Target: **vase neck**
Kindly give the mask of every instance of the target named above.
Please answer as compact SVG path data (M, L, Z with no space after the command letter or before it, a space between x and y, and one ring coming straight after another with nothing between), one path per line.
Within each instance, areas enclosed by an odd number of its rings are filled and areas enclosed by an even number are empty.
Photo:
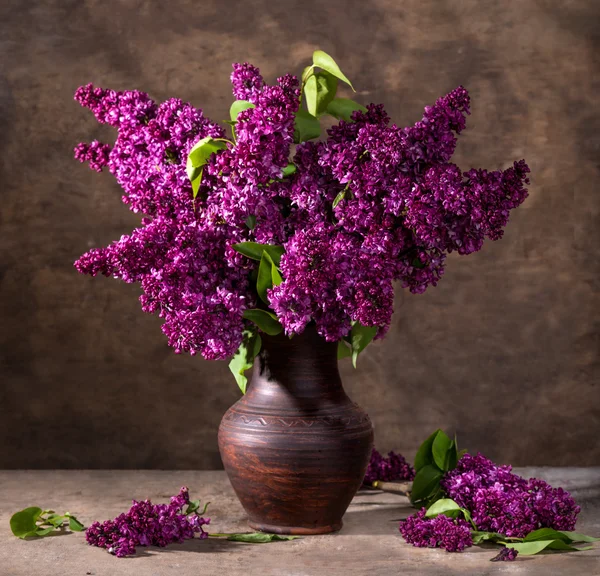
M254 364L252 380L247 395L247 402L265 405L274 401L281 407L282 402L295 409L301 404L309 410L314 405L329 401L336 404L347 399L341 383L337 360L337 342L327 342L318 335L314 326L308 326L303 333L290 338L284 335L272 336L262 335L263 347Z

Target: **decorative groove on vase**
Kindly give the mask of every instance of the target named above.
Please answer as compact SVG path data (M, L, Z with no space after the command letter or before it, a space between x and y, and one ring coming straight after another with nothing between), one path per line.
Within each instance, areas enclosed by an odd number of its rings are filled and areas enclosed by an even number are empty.
M343 427L359 426L366 424L371 424L370 419L366 413L362 413L357 415L346 417L332 416L309 418L304 418L258 417L235 411L229 410L222 419L226 422L241 422L248 425L257 424L263 427L304 428L313 428L316 424L328 427L345 426Z

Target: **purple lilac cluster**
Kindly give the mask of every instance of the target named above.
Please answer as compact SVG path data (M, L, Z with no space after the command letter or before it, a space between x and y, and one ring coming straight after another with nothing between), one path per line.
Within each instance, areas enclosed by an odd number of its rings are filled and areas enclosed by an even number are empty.
M182 508L190 503L187 487L182 487L178 495L172 497L169 504L153 505L150 500L138 502L134 500L132 506L128 512L120 515L113 520L108 520L102 523L95 522L86 529L86 540L91 545L107 549L109 553L122 557L135 554L136 546L158 546L163 547L175 542L181 543L185 540L192 538L197 534L200 539L208 538L208 534L202 528L209 523L210 519L194 514L187 516L182 513Z
M561 488L553 488L547 482L534 478L527 480L511 472L511 466L498 466L480 454L476 456L465 454L459 461L457 467L446 475L441 484L446 496L469 510L478 530L496 532L513 537L523 537L533 530L545 527L557 530L570 531L574 530L580 509L568 492Z
M434 518L425 518L426 509L422 507L420 511L400 523L400 531L405 540L417 547L443 548L449 552L459 552L472 545L472 537L469 523L462 519L453 519L441 514Z
M454 500L459 506L468 510L477 531L498 533L510 537L523 538L529 533L540 528L550 528L562 531L574 531L580 508L568 492L561 488L553 488L545 481L533 478L528 480L513 473L510 465L499 466L480 454L475 456L464 454L454 469L446 474L440 484L447 498ZM407 542L419 547L443 547L450 551L459 550L452 545L448 548L445 542L437 536L436 527L441 515L435 518L424 518L427 509L423 508L400 524L400 531ZM516 549L506 548L494 560L513 561L517 555ZM472 545L467 539L461 539L464 547ZM450 525L448 519L440 522ZM449 527L449 531L460 529Z
M391 482L394 481L410 481L414 479L415 473L414 469L406 460L402 455L394 453L393 451L389 452L387 458L383 456L375 449L373 449L363 483L365 485L370 485L377 481Z
M90 168L100 173L104 167L108 165L109 161L109 154L111 149L110 145L103 144L96 140L95 140L88 144L82 142L74 149L74 157L83 163L86 162L89 164Z
M491 559L491 561L514 561L518 555L518 551L514 548L510 547L504 547L496 556Z
M96 141L76 147L75 156L97 170L108 167L124 190L123 200L134 211L145 215L139 227L108 247L90 250L75 263L80 273L100 274L142 284L142 310L162 316L163 330L175 352L200 353L208 359L226 359L238 349L244 329L251 327L241 314L256 305L256 291L249 280L257 264L233 250L232 244L248 241L283 245L286 250L281 260L282 283L268 291L269 302L288 335L301 332L312 321L323 338L334 342L349 333L353 322L378 327L378 339L386 333L393 312L394 280L418 294L441 279L446 253L468 254L481 248L484 238L500 239L510 211L525 200L528 168L523 160L502 171L471 170L463 173L450 159L469 110L469 94L461 86L425 109L422 120L407 129L392 125L382 105L369 105L366 112L355 111L351 122L341 121L330 129L326 141L300 143L292 157L297 172L284 178L282 171L289 162L300 95L298 78L287 74L269 86L251 64L235 64L231 79L235 98L249 100L254 106L238 114L235 140L208 160L196 200L186 173L186 158L193 145L204 137L224 138L224 130L206 118L202 111L173 97L159 105L142 92L105 90L88 85L78 89L74 98L94 113L99 122L114 126L119 132L113 147Z
M118 127L118 138L108 154L108 167L124 190L123 200L132 210L146 214L138 228L106 248L94 249L82 256L75 264L80 272L95 275L99 273L129 282L139 282L144 290L140 300L144 311L158 314L164 319L163 330L175 351L200 352L208 359L218 359L231 355L238 349L244 324L241 314L253 301L249 293L247 271L227 261L231 243L241 237L237 229L211 214L194 210L191 186L185 171L187 154L198 138L223 136L223 130L203 116L201 111L176 99L170 99L158 106L143 93L106 91L89 85L79 88L74 98L93 111L98 120ZM77 158L91 158L97 164L100 149L104 159L107 146L93 143L77 146Z

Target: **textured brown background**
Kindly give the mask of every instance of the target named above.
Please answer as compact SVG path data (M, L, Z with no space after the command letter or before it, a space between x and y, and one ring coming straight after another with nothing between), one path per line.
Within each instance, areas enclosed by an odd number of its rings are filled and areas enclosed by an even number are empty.
M423 107L462 82L472 94L473 112L454 159L463 167L501 168L524 156L533 170L530 197L513 215L504 239L467 258L450 257L444 281L421 297L398 291L396 316L387 339L367 349L356 372L346 363L342 370L349 394L371 413L380 450L396 449L412 458L420 440L438 426L458 432L462 445L512 464L600 465L599 318L599 94L600 2L389 0L356 1L189 1L3 0L0 5L0 163L1 172L0 345L0 467L220 468L216 439L218 421L239 393L225 363L173 355L160 331L160 319L140 313L136 286L76 275L71 262L88 247L104 245L134 227L138 219L120 203L120 192L110 173L96 174L72 159L72 147L80 141L114 136L71 99L76 87L90 81L105 87L146 90L159 100L175 95L202 107L215 120L226 118L231 96L228 80L231 62L248 60L260 66L268 81L287 71L299 72L317 47L332 53L358 88L357 100L384 102L395 121L404 125L419 119Z

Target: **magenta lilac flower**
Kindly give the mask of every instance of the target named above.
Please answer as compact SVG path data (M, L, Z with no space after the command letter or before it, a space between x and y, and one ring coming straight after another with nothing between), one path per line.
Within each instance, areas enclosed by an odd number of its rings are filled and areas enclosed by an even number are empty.
M402 455L394 453L393 451L389 452L387 458L383 456L375 449L373 449L364 479L363 484L370 485L376 481L383 481L387 482L400 481L409 481L414 479L415 473L414 469L406 460Z
M544 527L567 531L574 530L580 509L569 493L561 488L552 488L547 482L534 478L527 480L511 472L511 466L498 466L480 454L476 456L465 454L459 461L456 468L448 473L442 481L441 486L448 497L469 510L478 530L494 532L513 537L523 537L533 530Z
M422 509L401 522L399 528L400 532L406 541L416 547L444 548L447 552L459 552L472 545L472 537L469 523L462 519L453 519L441 514L433 518L425 518L426 508Z
M81 143L74 149L74 155L81 163L86 162L89 164L90 168L100 173L104 167L108 165L109 161L110 145L100 143L99 141L95 140L89 144Z
M511 547L504 547L498 554L491 559L491 561L514 561L518 555L518 551Z
M231 139L198 108L173 97L160 104L141 91L111 91L90 85L79 87L74 98L100 121L117 129L115 144L81 143L75 150L76 158L98 171L107 166L123 189L123 201L144 216L139 227L107 247L92 249L75 263L80 273L101 274L140 284L142 309L163 318L163 330L175 352L199 353L210 360L231 357L241 344L243 331L257 328L243 317L245 309L257 306L256 277L258 263L238 253L232 245L243 242L283 245L285 252L281 259L282 283L268 290L268 303L287 335L301 333L310 322L327 341L339 341L357 324L377 328L376 338L384 337L392 318L395 281L417 294L442 279L447 253L468 254L481 249L484 239L499 240L511 212L526 199L529 169L522 159L503 171L462 170L450 161L470 108L469 93L461 86L426 108L420 122L402 129L391 122L382 105L372 104L330 128L324 141L303 141L292 151L302 90L297 77L287 74L269 86L255 66L234 63L231 79L235 99L249 101L252 106L239 113ZM187 158L194 145L204 138L226 140L221 150L208 158L195 199L186 169ZM290 162L295 170L284 173ZM549 498L540 490L540 501Z
M114 519L103 522L95 522L86 529L86 540L91 545L104 548L110 553L120 557L134 555L137 546L156 546L163 547L175 542L181 543L187 539L194 538L196 534L201 539L207 538L208 534L203 530L203 526L209 524L210 520L197 514L185 515L181 509L189 504L189 495L187 487L182 487L178 495L172 497L169 504L161 504L155 505L149 500L138 502L134 500L132 506L128 512L120 515Z

